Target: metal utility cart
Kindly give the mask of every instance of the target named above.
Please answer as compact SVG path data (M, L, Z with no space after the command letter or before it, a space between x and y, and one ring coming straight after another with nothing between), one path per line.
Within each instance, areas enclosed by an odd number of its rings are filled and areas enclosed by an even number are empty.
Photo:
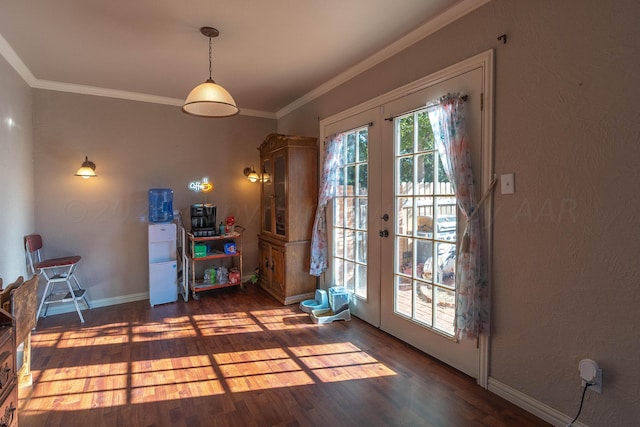
M194 300L198 300L200 292L208 291L227 287L238 286L242 289L242 233L245 228L235 225L236 231L222 235L202 237L196 237L191 233L185 232L188 247L185 252L186 258L186 267L184 273ZM219 277L212 281L205 281L203 277L199 277L196 271L196 264L204 261L209 261L212 267L223 267L227 269L228 277L220 282ZM188 290L184 289L183 296L188 301Z

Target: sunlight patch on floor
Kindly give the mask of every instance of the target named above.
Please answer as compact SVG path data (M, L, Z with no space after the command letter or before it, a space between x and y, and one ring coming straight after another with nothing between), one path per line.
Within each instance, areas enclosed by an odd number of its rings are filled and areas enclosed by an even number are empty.
M57 361L58 367L33 371L33 386L30 407L35 414L40 410L65 410L72 408L76 410L179 399L289 387L310 385L315 383L360 380L398 374L352 343L344 342L315 345L270 347L271 341L258 339L254 348L240 351L199 354L197 349L188 347L189 339L199 335L207 337L292 329L303 327L321 327L310 322L306 314L284 308L280 309L184 316L143 324L118 323L58 333L54 331L34 334L33 348L54 346L61 351L81 345L87 347L86 359L79 365L66 365L64 358ZM141 343L171 347L177 357L153 359L153 348ZM131 358L135 360L112 363L100 363L109 356ZM55 395L40 394L40 390L56 390Z
M254 319L245 312L236 312L234 313L206 314L204 315L194 315L193 320L199 333L203 336L214 336L230 334L263 332L261 328Z

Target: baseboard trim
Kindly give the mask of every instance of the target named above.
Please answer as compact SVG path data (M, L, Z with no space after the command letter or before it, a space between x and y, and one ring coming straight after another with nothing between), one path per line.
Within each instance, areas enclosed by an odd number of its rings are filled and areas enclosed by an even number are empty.
M547 422L557 427L565 427L573 418L517 390L502 383L489 376L488 385L488 390L538 417ZM571 425L574 427L589 427L577 421Z
M90 308L96 308L127 303L142 300L149 299L149 292L141 292L122 296L106 298L95 300L89 300ZM47 312L47 316L72 312L76 312L75 306L72 301L68 303L63 303L52 305L49 308ZM80 310L85 310L86 306L83 301L79 301ZM44 306L43 311L44 313Z
M96 308L133 302L142 300L149 299L149 291L132 294L95 300L88 300L92 308ZM68 303L63 303L52 305L47 312L47 316L72 312L75 312L75 306L72 301ZM243 284L250 283L252 276L247 276L243 277ZM81 311L86 309L84 302L79 302ZM180 289L178 295L180 298Z

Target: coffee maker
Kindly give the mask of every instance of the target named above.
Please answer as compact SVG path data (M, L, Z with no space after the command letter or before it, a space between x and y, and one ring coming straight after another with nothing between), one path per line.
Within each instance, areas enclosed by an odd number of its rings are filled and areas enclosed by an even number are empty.
M216 222L216 205L199 203L197 204L192 204L190 209L191 217L191 231L194 237L208 237L217 235Z

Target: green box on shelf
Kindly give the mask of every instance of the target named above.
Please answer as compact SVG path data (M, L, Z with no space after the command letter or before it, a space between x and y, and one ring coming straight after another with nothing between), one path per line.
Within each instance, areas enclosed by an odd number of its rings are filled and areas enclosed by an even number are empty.
M203 243L195 243L194 246L194 258L201 258L206 256L207 254L207 245Z

